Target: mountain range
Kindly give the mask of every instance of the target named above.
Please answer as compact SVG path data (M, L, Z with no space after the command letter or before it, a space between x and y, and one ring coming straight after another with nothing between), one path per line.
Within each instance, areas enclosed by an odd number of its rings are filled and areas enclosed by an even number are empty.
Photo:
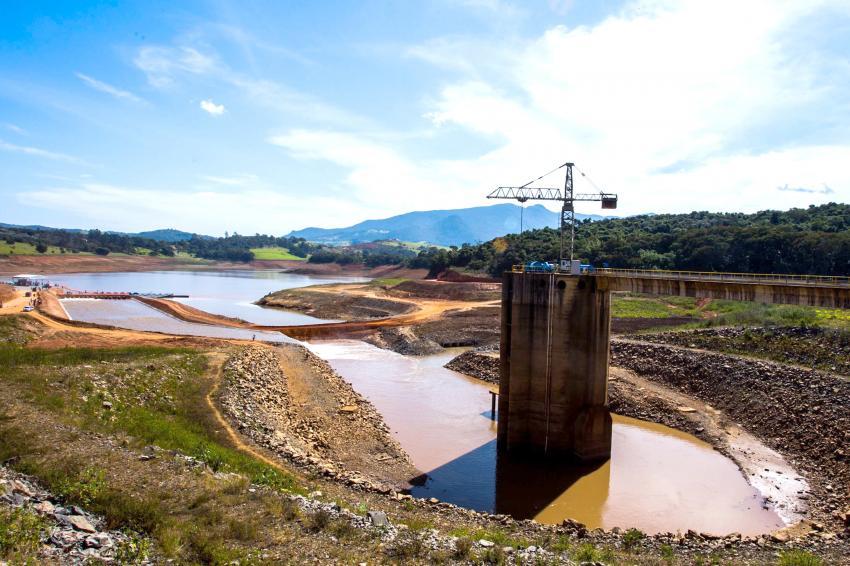
M313 242L337 245L341 245L393 239L414 242L425 242L447 246L487 241L499 236L520 232L521 206L509 203L459 209L411 212L383 219L364 221L345 228L307 228L290 232L287 236L300 237ZM522 226L524 230L547 227L558 227L559 214L538 204L526 207L522 213ZM607 216L577 214L576 219L602 220Z

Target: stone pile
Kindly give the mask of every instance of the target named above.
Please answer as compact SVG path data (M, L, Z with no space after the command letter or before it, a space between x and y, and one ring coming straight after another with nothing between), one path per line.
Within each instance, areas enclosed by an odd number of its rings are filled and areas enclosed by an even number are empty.
M725 327L694 330L685 332L670 332L649 334L632 337L641 341L713 350L739 352L777 359L793 364L814 367L844 375L850 375L850 336L845 332L821 327Z
M500 362L498 356L494 356L477 350L470 350L454 358L443 366L448 369L469 375L486 382L498 385L500 373Z
M281 370L277 354L269 348L254 347L244 349L232 357L225 366L225 386L221 399L224 410L236 423L240 431L258 444L270 449L287 460L311 471L343 482L356 488L383 493L393 493L395 488L355 470L346 469L343 463L336 459L330 448L329 435L336 434L331 423L317 418L293 404L288 390L286 377ZM320 375L338 406L338 418L352 422L359 427L369 427L384 443L386 453L407 461L403 451L391 437L388 428L379 414L367 400L358 394L322 360L303 348L302 355L312 371Z
M40 561L68 564L89 564L93 562L113 562L122 547L138 543L126 534L118 531L102 530L103 519L77 506L65 505L56 497L42 488L31 478L0 466L0 506L11 508L22 508L38 514L45 522L46 528L42 535L41 547L38 552Z

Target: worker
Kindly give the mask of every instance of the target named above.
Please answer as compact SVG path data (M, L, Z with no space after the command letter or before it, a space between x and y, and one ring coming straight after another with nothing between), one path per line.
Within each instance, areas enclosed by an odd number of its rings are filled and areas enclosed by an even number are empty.
M252 341L254 341L256 336L254 333L252 336Z

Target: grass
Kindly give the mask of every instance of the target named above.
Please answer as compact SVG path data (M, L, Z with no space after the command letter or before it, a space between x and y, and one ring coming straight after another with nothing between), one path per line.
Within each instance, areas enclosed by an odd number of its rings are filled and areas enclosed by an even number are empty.
M388 288L393 287L399 284L408 280L407 278L377 278L372 280L367 283L371 286L385 287Z
M781 553L778 562L778 566L820 566L824 564L823 560L816 556L808 552L800 550L791 550Z
M659 298L650 298L630 296L619 296L615 295L612 301L611 316L615 318L667 318L673 316L694 316L696 312L694 308L673 308L671 305L664 302Z
M274 246L276 247L251 248L250 250L254 255L254 260L293 260L306 261L307 258L295 256L286 248Z
M459 538L466 538L477 541L477 540L484 539L489 541L500 547L509 546L516 548L526 548L531 545L531 541L522 537L516 537L504 530L495 528L470 530L466 528L459 528L451 531L449 534Z
M625 319L646 318L690 317L694 319L693 323L688 323L691 328L734 325L761 325L765 326L778 325L817 325L834 328L850 328L850 311L842 309L833 309L787 305L768 305L746 301L714 300L699 304L696 298L688 297L657 297L618 293L613 295L611 311L612 317Z
M60 255L69 254L73 253L72 251L67 249L63 252L61 248L56 246L49 246L46 252L42 254L36 251L36 246L30 243L18 242L14 244L10 244L4 240L0 240L0 255ZM92 255L81 252L79 253L85 255Z
M107 518L108 528L130 529L153 537L166 555L206 563L225 563L246 558L241 547L261 537L262 530L254 519L232 516L246 497L249 483L264 485L278 492L305 492L294 477L219 441L214 433L219 426L207 411L205 397L210 386L206 356L190 350L149 347L40 350L0 345L0 380L17 388L22 399L53 414L84 435L93 432L131 439L130 446L153 445L185 454L205 463L212 470L233 474L193 492L195 505L179 504L181 495L172 491L160 492L156 478L149 489L133 493L104 462L95 464L74 453L63 456L51 449L51 458L44 458L45 449L31 442L32 433L6 424L0 417L0 461L15 458L15 468L39 478L64 501L82 506ZM138 545L121 550L129 556L145 551L142 541ZM282 516L294 519L298 514L281 503Z
M22 508L2 508L0 512L0 561L7 561L13 564L35 564L37 551L40 545L41 536L47 531L47 525L45 521L32 511Z

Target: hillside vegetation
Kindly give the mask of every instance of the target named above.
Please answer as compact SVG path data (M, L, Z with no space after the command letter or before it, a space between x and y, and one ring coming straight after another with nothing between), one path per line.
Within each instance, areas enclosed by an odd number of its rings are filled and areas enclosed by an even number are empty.
M850 205L831 203L786 211L764 211L752 214L696 212L685 214L646 215L591 221L586 219L577 224L576 256L585 262L609 267L710 271L842 275L850 275ZM554 261L559 257L559 231L548 227L498 237L483 243L444 247L393 239L338 246L307 241L303 237L235 234L219 238L195 235L185 240L168 243L141 237L92 230L88 232L0 227L0 255L15 253L117 253L171 256L184 255L205 259L247 262L256 259L306 259L312 263L366 264L370 267L389 264L428 269L434 275L448 268L498 275L514 264L543 260Z
M850 271L850 205L830 203L825 205L786 211L764 211L753 214L694 212L687 214L645 215L592 222L584 221L577 226L576 256L595 265L626 268L671 269L706 271L847 275ZM498 275L513 264L536 260L555 260L559 255L559 235L557 230L545 228L507 236L474 246L467 245L449 251L432 249L421 252L411 263L417 267L426 267L435 272L452 266Z

